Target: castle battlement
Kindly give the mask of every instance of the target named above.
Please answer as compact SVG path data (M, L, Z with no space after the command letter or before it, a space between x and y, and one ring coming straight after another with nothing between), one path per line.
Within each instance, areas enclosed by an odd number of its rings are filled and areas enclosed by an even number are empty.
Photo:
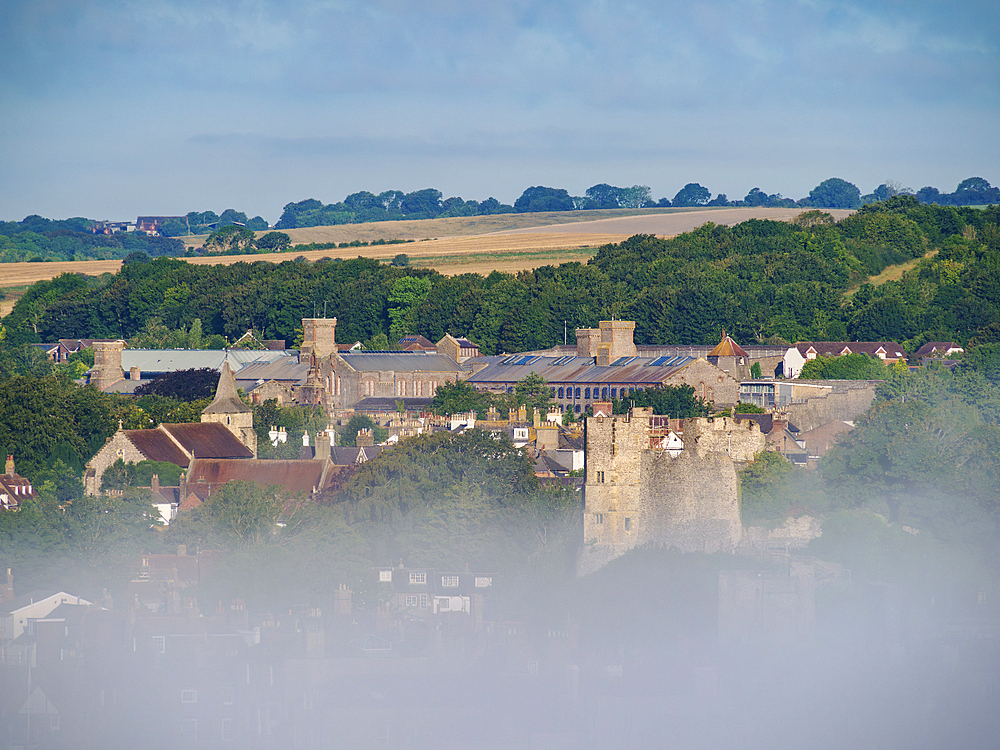
M649 409L636 409L627 415L588 418L586 424L586 472L584 522L584 548L577 567L580 574L590 573L633 547L648 543L664 544L688 552L712 552L735 549L742 536L737 470L766 448L765 437L755 422L738 422L730 418L670 420L654 416Z

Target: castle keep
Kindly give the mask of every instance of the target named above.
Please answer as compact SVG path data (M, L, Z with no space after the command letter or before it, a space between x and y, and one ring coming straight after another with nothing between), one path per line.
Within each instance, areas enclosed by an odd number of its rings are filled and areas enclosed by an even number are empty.
M733 551L742 536L737 470L765 449L765 437L755 422L737 422L729 418L673 420L653 415L651 409L634 408L629 415L589 418L586 422L586 473L584 523L584 545L578 563L578 573L582 575L593 571L632 548L647 543L660 544L687 552Z

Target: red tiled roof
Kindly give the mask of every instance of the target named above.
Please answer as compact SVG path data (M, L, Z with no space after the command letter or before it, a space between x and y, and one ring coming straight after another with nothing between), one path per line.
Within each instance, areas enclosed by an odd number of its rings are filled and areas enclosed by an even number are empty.
M278 485L293 493L310 493L314 488L324 492L329 486L331 478L346 467L331 466L328 461L316 460L251 460L199 459L191 463L187 476L188 485L204 483L214 488L231 481L253 481L263 485Z
M129 440L148 460L172 463L179 466L187 466L188 460L184 453L170 438L168 434L158 428L154 429L125 430L124 434Z
M252 458L253 454L238 438L223 425L218 423L180 423L176 424L161 424L161 428L167 431L193 455L197 457L226 458Z

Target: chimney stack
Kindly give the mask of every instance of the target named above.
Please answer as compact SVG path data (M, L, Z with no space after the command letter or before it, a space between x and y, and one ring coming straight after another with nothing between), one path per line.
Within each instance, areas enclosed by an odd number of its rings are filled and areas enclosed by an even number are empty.
M5 467L5 475L15 475L15 468L14 457L10 453L7 457Z

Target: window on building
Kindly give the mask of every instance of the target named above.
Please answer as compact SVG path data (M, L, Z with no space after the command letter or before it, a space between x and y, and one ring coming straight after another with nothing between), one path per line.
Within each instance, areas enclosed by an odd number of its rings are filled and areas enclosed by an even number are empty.
M565 388L561 386L558 390L558 396L559 400L564 398L564 394Z
M581 396L581 390L578 386L575 390L575 398L579 399ZM576 410L579 411L579 409Z
M379 570L379 582L391 582L392 578L392 570Z
M197 690L188 689L190 690L181 690L181 703L197 703Z
M459 576L455 575L456 576L442 576L441 583L442 587L458 587L459 583Z
M419 605L420 609L425 610L428 608L429 602L429 598L427 594L420 594Z
M475 587L479 588L490 587L492 586L492 576L476 576L475 579Z
M605 472L603 471L597 471L596 474L596 479L597 483L604 483L605 481Z
M580 411L581 413L581 408L580 404L576 404L574 407L575 412L579 413Z
M417 595L406 595L404 598L404 607L414 607L418 606L418 602L419 600Z
M611 388L610 392L610 396L612 400L617 398L617 388Z
M602 387L601 390L601 396L602 400L607 400L608 396L608 388L606 387Z
M409 584L426 584L426 573L413 571L409 573Z
M587 386L584 391L584 399L590 399L591 397L590 392L591 394L591 389Z
M595 523L596 524L603 524L604 522L604 515L601 513L596 513L594 517Z
M152 640L153 644L153 648L155 653L165 653L165 636L153 636Z
M631 527L631 519L629 518L625 518L624 521L624 529L625 531L629 531Z

